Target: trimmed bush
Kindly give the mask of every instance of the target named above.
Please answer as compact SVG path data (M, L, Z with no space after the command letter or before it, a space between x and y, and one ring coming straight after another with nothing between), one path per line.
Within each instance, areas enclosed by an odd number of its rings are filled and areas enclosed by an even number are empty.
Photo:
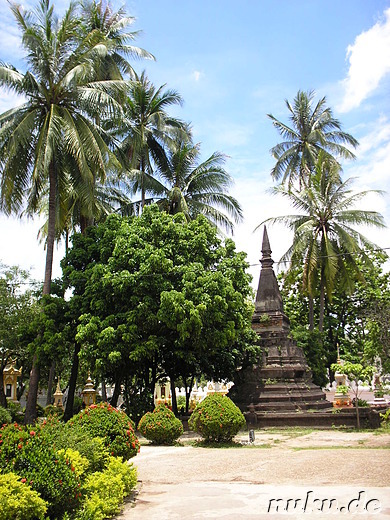
M22 482L19 476L11 472L11 473L0 474L0 520L40 520L44 518L47 508L45 501L40 497L38 493L30 488L23 478Z
M155 444L172 444L183 432L183 427L181 421L175 417L174 413L164 404L160 404L155 408L153 412L147 412L141 419L138 425L138 429L146 439L150 440Z
M0 407L0 425L7 424L11 423L12 419L11 413L5 408L1 406Z
M207 442L230 442L233 438L246 423L244 416L236 405L226 396L215 393L208 396L196 406L189 420L189 427L201 435Z
M0 460L0 467L7 472L14 472L35 491L39 492L42 498L48 502L48 515L52 518L61 517L65 511L71 511L78 507L81 496L79 480L69 459L62 455L55 452L51 444L46 442L44 437L40 436L39 427L22 427L16 423L3 427L1 431Z
M121 457L126 460L134 456L138 453L140 445L134 431L134 424L126 414L106 403L99 403L88 407L72 418L65 426L71 430L75 427L88 433L90 437L102 437L111 455Z

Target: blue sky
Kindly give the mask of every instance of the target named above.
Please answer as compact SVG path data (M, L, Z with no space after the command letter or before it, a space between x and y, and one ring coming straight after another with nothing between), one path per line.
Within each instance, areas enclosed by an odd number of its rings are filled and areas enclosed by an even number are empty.
M184 107L174 109L174 115L192 123L195 141L201 143L202 158L206 159L211 153L218 150L228 156L226 168L236 181L232 192L243 206L245 222L236 228L234 239L238 249L246 251L250 264L256 264L260 256L261 232L253 233L255 226L267 218L289 213L286 202L270 195L267 190L274 185L269 174L274 162L269 150L281 140L266 114L270 113L286 122L288 117L284 99L292 101L298 90L315 90L318 98L324 96L345 129L360 141L356 162L344 163L344 178L357 177L354 186L357 190L380 189L389 192L383 197L369 195L361 204L362 208L379 210L390 224L389 186L390 172L390 0L236 0L129 0L125 5L128 13L136 18L134 29L143 31L135 43L156 55L157 62L145 61L134 62L134 67L139 73L144 69L157 87L163 84L180 92L184 99ZM33 267L33 274L38 280L43 277L45 252L36 240L39 222L24 223L0 217L1 258L4 263ZM17 31L6 0L0 0L0 58L23 69ZM290 244L291 236L281 227L272 226L269 233L274 259L278 260ZM361 230L382 247L390 247L390 230L375 231ZM3 92L0 98L0 112L18 101ZM54 274L60 274L58 266L62 253L61 247L56 253ZM250 269L257 283L259 266ZM62 0L53 4L60 10L67 4Z

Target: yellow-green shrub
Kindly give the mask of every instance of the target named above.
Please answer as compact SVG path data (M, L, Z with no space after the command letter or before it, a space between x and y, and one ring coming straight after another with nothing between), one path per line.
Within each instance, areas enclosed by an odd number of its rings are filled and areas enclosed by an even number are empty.
M102 472L97 472L89 475L84 484L83 491L87 496L82 509L76 516L77 520L102 520L118 513L124 497L135 487L137 480L136 468L132 465L122 461L120 457L110 457L107 469Z
M41 498L38 493L30 488L27 483L21 481L19 476L13 473L0 474L0 520L39 520L43 519L47 510L46 502Z
M69 459L73 467L74 467L75 473L78 477L83 477L89 466L89 462L87 458L82 456L79 452L70 448L65 449L67 450L61 449L56 453L64 455L66 459Z

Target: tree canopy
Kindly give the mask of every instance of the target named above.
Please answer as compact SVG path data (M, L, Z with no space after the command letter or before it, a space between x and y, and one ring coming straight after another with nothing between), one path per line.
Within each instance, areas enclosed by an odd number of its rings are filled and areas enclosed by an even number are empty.
M236 252L234 244L229 238L223 245L215 229L202 215L187 223L183 214L169 215L150 205L139 217L124 218L117 216L110 216L106 222L88 230L85 237L76 235L73 245L63 263L64 274L70 286L74 287L74 296L83 310L76 340L81 344L81 354L97 372L120 386L127 374L145 374L144 385L153 390L157 377L170 377L172 384L180 377L185 380L202 374L209 378L232 378L235 368L253 351L251 321L252 311L250 277L246 272L245 254Z

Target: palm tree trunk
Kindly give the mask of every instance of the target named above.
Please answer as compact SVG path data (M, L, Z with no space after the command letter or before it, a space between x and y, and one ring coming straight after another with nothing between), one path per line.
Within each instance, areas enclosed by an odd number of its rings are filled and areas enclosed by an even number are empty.
M310 294L309 296L309 330L314 330L314 303L313 298Z
M49 295L51 287L52 268L55 236L56 193L56 184L55 165L53 161L52 161L49 167L49 203L48 226L47 247L45 273L42 295ZM30 374L30 378L24 423L27 424L31 424L37 419L37 412L36 407L40 373L40 369L38 365L38 358L36 352L33 357L32 368Z
M319 317L319 331L322 332L323 332L324 317L325 301L325 289L323 285L324 284L321 284L320 297L320 305L319 312L320 310Z

